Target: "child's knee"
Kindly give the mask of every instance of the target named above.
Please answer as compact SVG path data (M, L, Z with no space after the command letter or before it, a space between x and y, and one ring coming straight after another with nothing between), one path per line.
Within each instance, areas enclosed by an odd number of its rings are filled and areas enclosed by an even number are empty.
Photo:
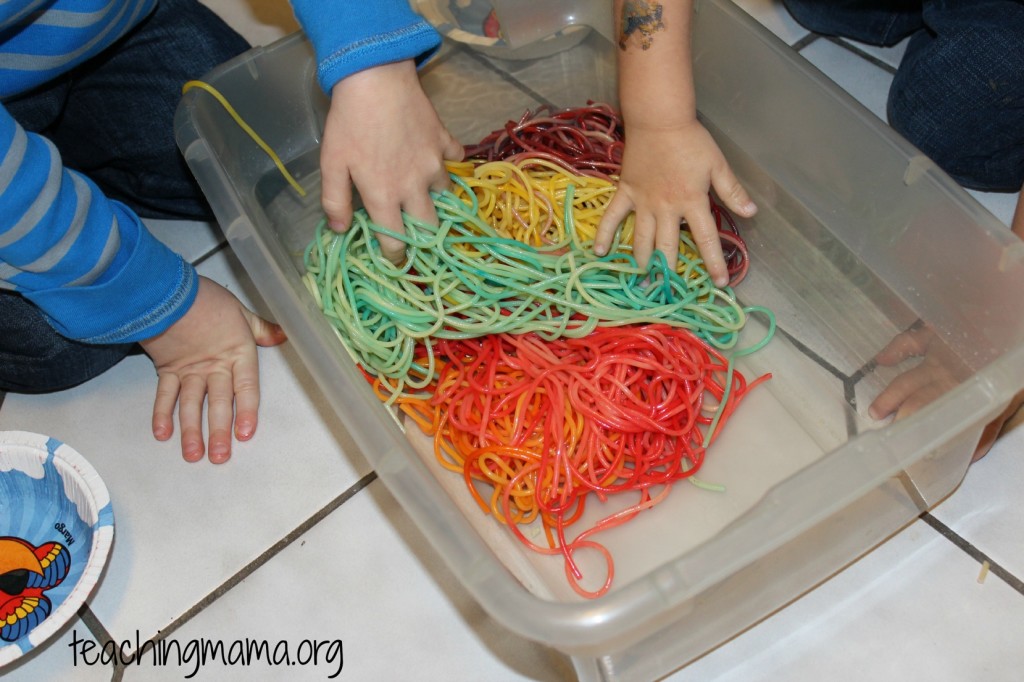
M919 0L891 0L885 3L873 2L869 0L783 0L786 9L798 23L809 30L822 35L842 37L874 45L892 46L923 26Z
M990 191L1018 191L1024 178L1024 77L1024 63L1017 75L1004 70L1005 61L986 61L953 45L919 35L914 38L893 81L889 96L888 117L892 126L961 184L974 189ZM916 45L927 41L931 44Z

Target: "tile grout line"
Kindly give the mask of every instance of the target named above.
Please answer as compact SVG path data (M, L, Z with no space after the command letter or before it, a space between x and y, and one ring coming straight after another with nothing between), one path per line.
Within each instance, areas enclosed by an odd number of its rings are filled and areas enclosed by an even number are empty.
M826 37L825 39L882 69L891 75L895 75L897 69L891 65L875 56L840 38Z
M192 261L192 267L197 267L204 262L222 251L229 249L229 245L225 237L209 250Z
M791 49L797 52L817 41L821 36L814 33L808 33L808 34L790 44Z
M980 564L987 562L989 566L989 572L997 576L1020 594L1024 596L1024 580L1020 579L980 550L958 533L934 516L928 511L919 516L926 523Z
M863 50L852 43L841 38L812 33L809 34L791 44L790 47L795 51L799 52L806 47L820 40L824 40L833 44L882 69L891 75L895 75L897 68L881 59Z
M820 355L809 346L801 341L793 334L786 330L781 324L776 324L776 331L792 343L795 349L837 379L844 383L850 381L852 377L833 365L827 360Z
M91 634L95 642L104 643L112 640L111 635L103 625L96 615L91 609L87 601L79 608L78 615L82 622ZM120 682L123 676L123 671L119 670L117 665L111 665L112 682Z
M375 471L371 471L342 493L304 521L245 566L237 571L222 583L146 641L142 643L140 649L144 649L146 643L162 640L193 618L295 541L327 516L368 486L378 478ZM133 663L138 652L133 652L127 662L118 661L116 667L122 669ZM105 632L100 622L96 620L98 627Z

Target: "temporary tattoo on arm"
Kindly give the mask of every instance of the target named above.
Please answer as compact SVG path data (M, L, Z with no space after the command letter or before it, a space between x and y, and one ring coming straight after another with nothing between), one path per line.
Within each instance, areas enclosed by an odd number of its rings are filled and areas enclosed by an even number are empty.
M642 50L646 50L651 47L654 34L659 31L664 30L665 26L662 20L663 8L661 3L644 0L627 0L623 3L619 41L618 44L620 49L625 50L630 39L636 36Z

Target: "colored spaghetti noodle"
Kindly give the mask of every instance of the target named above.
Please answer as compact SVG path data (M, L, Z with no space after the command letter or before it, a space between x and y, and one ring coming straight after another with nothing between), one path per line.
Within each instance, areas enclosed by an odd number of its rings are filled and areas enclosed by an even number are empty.
M454 189L433 196L440 223L435 226L404 216L404 234L391 234L405 242L407 259L398 267L382 256L375 236L379 230L360 209L347 232L336 235L322 221L305 254L307 288L384 403L397 407L432 440L439 465L462 475L473 498L534 552L563 556L569 585L583 597L598 597L611 587L615 569L610 551L592 538L596 533L623 523L666 498L675 481L695 479L708 450L743 397L768 375L749 383L733 366L735 358L762 348L775 330L771 311L739 305L732 287L746 274L749 256L732 218L709 197L723 240L731 277L730 287L714 287L687 231L681 232L677 269L670 271L659 251L642 270L631 255L632 222L625 221L608 256L597 258L592 248L596 227L613 193L621 163L622 131L616 115L607 107L592 104L584 109L530 113L467 150L468 161L448 164ZM631 493L628 505L580 531L574 530L588 504ZM587 588L575 554L583 548L599 552L608 567L602 585ZM751 348L737 349L739 335L752 311L768 318L768 335ZM543 543L531 538L523 529L535 523L542 529Z

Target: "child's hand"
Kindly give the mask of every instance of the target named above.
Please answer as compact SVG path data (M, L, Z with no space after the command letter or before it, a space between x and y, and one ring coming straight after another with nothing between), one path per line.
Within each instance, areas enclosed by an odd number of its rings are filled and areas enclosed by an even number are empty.
M713 187L727 209L743 217L752 217L757 208L735 176L711 135L697 120L674 127L652 128L633 126L628 128L619 186L599 224L595 241L595 251L600 255L607 253L617 228L632 210L636 213L633 252L640 267L646 267L654 249L660 250L673 270L678 258L680 221L685 219L710 275L717 286L725 286L729 278L716 225L710 209L708 191Z
M897 420L908 417L955 388L970 375L970 370L956 354L943 343L937 340L935 332L925 326L900 333L874 357L879 366L895 366L912 358L922 358L919 362L897 376L874 400L867 411L873 419L880 420L890 416ZM985 455L1000 435L1008 421L1024 406L1024 389L1011 399L1000 415L986 425L975 448L972 461L976 461Z
M757 208L738 181L712 137L698 121L690 45L690 27L694 0L667 0L658 3L641 0L614 0L619 49L617 53L619 96L625 129L625 146L619 185L599 225L594 248L599 255L607 253L616 229L632 209L636 214L633 250L639 266L646 267L654 249L660 250L673 270L678 259L680 221L685 219L714 284L724 287L729 278L716 225L712 217L708 192L713 188L727 209L743 217L751 217Z
M926 327L912 329L897 335L875 356L874 361L881 367L892 367L912 358L922 358L920 362L900 374L873 400L868 410L870 416L878 421L894 414L896 420L909 416L955 387L965 378L966 367L944 344L936 342L935 333Z
M140 343L157 368L158 382L152 422L153 435L159 440L169 440L174 430L172 413L177 403L183 456L189 462L201 461L205 451L212 463L223 463L230 457L234 422L234 437L246 441L255 433L260 395L256 346L273 346L285 341L285 335L278 325L267 322L250 311L225 289L209 279L200 278L199 289L195 302L185 316L157 337ZM204 450L202 418L205 401L209 434L209 448Z
M353 213L352 185L358 190L363 205L374 223L399 233L404 233L402 212L436 226L438 218L429 191L442 191L450 187L450 179L444 165L445 159L462 160L463 148L447 131L420 85L414 62L408 60L374 67L348 76L334 86L321 149L322 203L331 228L342 233L350 227ZM400 240L378 235L383 254L392 262L402 263L406 246Z

